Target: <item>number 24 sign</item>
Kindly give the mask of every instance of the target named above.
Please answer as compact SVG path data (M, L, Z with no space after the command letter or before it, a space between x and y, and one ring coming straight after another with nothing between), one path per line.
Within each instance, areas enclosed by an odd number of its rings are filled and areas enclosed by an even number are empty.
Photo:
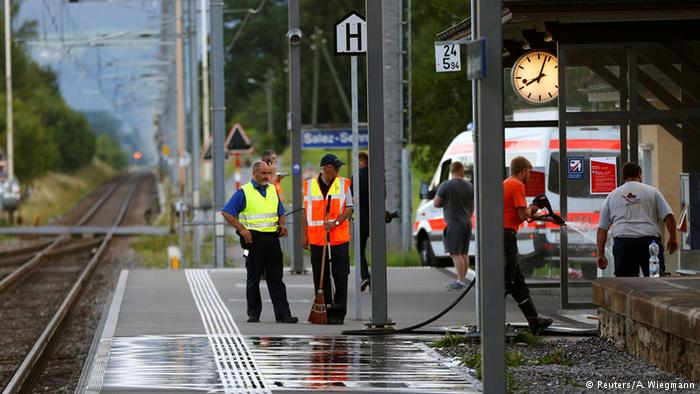
M455 72L461 70L460 45L458 43L447 41L435 42L435 48L436 70L438 72Z

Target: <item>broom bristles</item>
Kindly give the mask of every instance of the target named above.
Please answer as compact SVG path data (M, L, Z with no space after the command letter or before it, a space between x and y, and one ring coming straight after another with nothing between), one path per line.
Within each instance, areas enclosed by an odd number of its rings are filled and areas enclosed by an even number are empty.
M323 291L319 290L316 296L313 304L311 310L308 320L311 324L327 324L327 317L325 301Z

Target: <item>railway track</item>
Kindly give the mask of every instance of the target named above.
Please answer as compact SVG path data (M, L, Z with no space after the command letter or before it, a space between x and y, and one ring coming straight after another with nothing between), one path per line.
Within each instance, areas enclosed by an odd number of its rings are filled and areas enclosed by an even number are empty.
M33 376L37 376L47 349L61 329L61 325L74 307L113 238L113 231L103 237L88 239L78 239L63 235L9 252L0 252L0 332L7 333L0 338L0 380L5 387L3 393L27 392ZM115 228L122 223L139 185L145 180L146 175L128 175L107 185L93 204L75 221L74 225L97 225Z

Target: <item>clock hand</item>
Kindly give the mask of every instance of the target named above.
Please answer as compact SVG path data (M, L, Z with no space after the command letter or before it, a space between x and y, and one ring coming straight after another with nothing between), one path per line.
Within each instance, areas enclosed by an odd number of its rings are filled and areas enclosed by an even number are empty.
M540 78L544 75L543 72L546 62L548 58L545 56L540 70L537 78L538 82Z
M534 78L526 83L525 82L525 86L529 86L531 84L535 82L539 82L540 78L546 75L544 74L540 74L538 77Z

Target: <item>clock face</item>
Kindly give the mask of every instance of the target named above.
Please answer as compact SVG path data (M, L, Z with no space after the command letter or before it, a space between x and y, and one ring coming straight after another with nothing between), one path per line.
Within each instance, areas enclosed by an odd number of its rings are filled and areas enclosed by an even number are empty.
M541 103L545 103L555 99L558 95L558 64L556 56L544 51L535 50L523 54L513 65L511 76L514 89L522 98L529 102L537 104Z

